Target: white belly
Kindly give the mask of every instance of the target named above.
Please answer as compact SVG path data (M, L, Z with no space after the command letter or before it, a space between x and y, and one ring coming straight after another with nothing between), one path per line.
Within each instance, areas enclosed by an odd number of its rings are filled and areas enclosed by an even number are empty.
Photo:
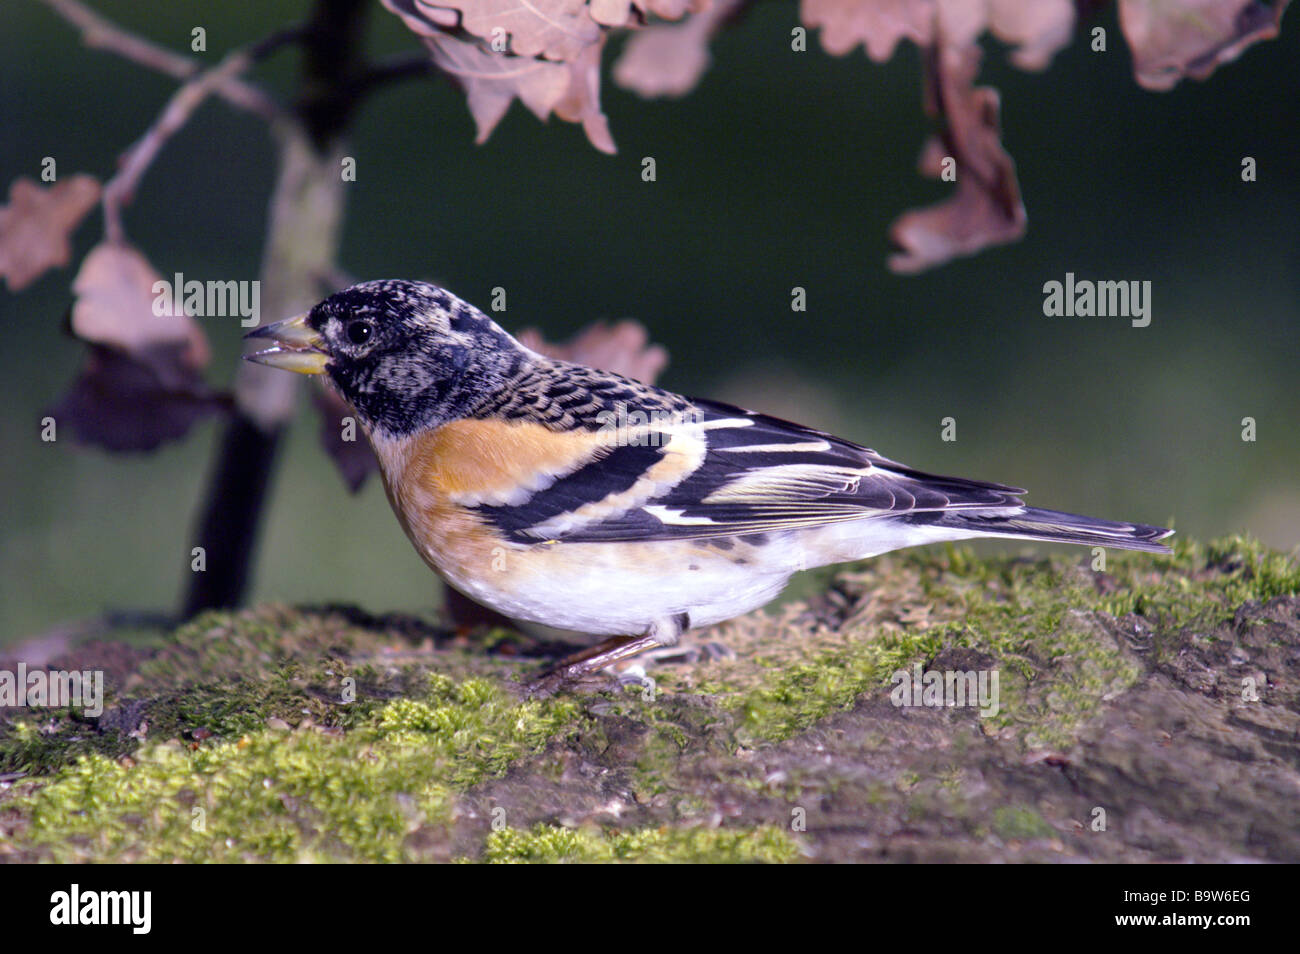
M686 613L691 627L703 626L729 619L764 605L780 593L794 568L739 564L717 550L692 547L687 552L679 542L636 544L637 560L628 561L629 551L622 546L605 544L567 544L557 559L531 564L508 582L479 574L461 574L457 567L441 565L435 554L432 560L441 575L464 593L511 618L597 635L640 635L655 623ZM508 553L505 574L510 574Z

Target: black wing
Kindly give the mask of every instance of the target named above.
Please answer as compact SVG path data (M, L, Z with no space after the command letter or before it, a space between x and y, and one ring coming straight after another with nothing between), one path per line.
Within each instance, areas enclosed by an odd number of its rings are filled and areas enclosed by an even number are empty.
M632 442L616 447L516 506L479 507L481 514L517 542L555 541L592 542L698 539L794 530L847 520L1020 506L1022 490L1004 485L926 474L889 460L864 447L811 428L716 402L695 400L690 418L654 422L631 437Z

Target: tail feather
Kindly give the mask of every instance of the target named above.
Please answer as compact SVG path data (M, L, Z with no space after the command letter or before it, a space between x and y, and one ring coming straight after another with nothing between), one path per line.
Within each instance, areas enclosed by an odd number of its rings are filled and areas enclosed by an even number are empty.
M1147 525L1116 522L1074 514L1037 508L1027 507L1015 512L948 511L943 514L940 524L991 536L1071 543L1089 546L1101 546L1156 553L1171 553L1170 547L1158 542L1175 533L1170 529Z

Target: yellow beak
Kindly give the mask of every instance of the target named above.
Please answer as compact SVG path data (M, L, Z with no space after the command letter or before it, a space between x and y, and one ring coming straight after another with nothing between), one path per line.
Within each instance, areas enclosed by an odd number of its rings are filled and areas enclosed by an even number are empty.
M247 360L277 368L304 374L321 374L330 356L323 349L325 342L321 335L307 324L308 312L304 314L261 327L245 335L245 339L268 338L275 343L274 347L243 356Z

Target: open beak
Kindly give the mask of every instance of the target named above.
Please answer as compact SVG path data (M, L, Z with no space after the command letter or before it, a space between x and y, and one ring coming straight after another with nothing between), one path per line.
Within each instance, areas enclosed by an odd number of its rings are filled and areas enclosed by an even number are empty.
M321 374L330 356L323 350L325 339L307 323L308 312L301 315L258 328L245 335L246 339L267 338L274 342L273 347L245 355L245 359L273 367L304 374Z

